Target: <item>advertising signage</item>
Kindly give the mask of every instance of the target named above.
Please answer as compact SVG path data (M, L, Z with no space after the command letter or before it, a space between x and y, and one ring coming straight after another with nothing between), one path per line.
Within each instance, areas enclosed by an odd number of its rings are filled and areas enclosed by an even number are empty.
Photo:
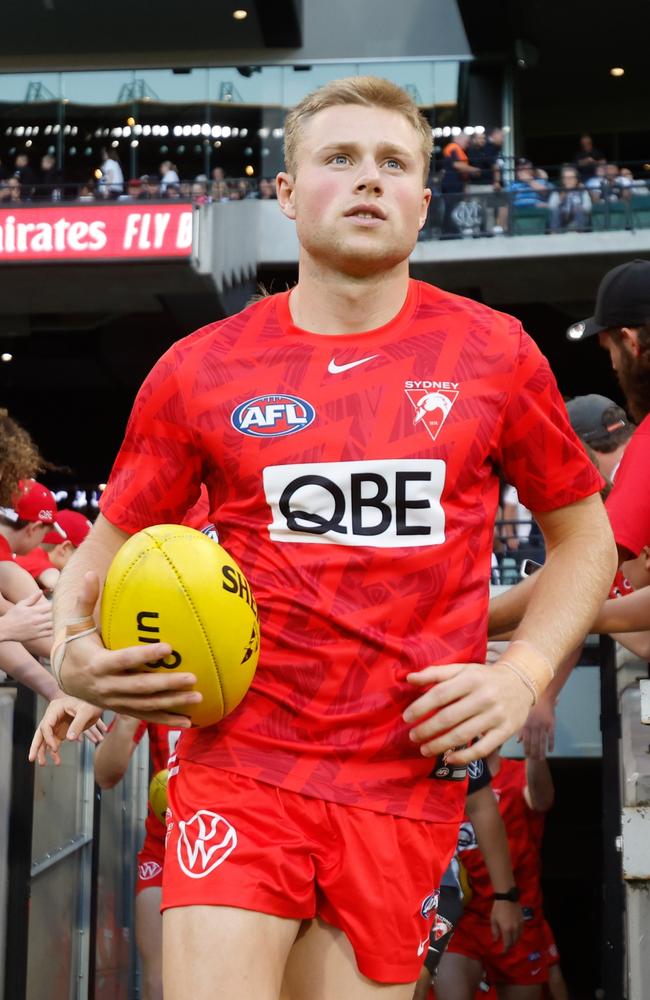
M5 208L0 210L0 263L69 261L84 262L123 259L170 259L187 258L191 255L193 216L190 204L142 203L136 201L127 203L96 203L92 204Z

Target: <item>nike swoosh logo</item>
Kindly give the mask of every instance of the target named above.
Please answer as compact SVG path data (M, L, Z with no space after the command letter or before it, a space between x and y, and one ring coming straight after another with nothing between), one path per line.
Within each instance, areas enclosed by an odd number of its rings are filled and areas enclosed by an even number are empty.
M336 374L341 373L368 362L380 356L378 355L374 355L345 364L339 366L334 359L330 360L327 371L331 374Z
M424 952L425 948L429 945L429 937L420 942L417 953L420 957Z

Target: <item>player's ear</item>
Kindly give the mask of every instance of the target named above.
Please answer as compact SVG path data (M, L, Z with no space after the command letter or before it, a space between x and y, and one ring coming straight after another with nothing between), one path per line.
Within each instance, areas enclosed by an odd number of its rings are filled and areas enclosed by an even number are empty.
M632 327L622 327L620 331L621 333L623 342L635 358L638 358L641 350L639 340L639 329Z
M277 200L284 215L290 219L295 220L296 216L295 211L295 184L293 176L286 172L280 172L276 178L276 186Z
M429 209L432 193L429 188L425 188L423 194L423 198L418 229L421 230L425 223Z

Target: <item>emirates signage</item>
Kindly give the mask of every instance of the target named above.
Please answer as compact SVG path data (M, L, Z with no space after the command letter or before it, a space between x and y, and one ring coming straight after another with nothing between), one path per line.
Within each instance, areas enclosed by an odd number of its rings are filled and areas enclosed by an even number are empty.
M0 210L0 262L77 260L84 262L96 260L128 259L181 258L191 255L193 217L191 205L185 204L144 203L126 203L21 207Z

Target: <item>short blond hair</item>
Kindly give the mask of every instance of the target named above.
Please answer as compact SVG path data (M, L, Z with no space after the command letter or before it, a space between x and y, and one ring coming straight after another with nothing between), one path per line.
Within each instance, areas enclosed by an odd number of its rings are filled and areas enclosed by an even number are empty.
M420 148L424 161L424 181L428 177L433 141L431 126L407 92L402 88L388 80L372 76L356 76L333 80L304 97L287 115L284 131L284 148L285 162L288 172L295 177L297 166L297 149L305 122L322 110L332 107L346 105L357 105L382 108L402 114L414 129L420 140Z

